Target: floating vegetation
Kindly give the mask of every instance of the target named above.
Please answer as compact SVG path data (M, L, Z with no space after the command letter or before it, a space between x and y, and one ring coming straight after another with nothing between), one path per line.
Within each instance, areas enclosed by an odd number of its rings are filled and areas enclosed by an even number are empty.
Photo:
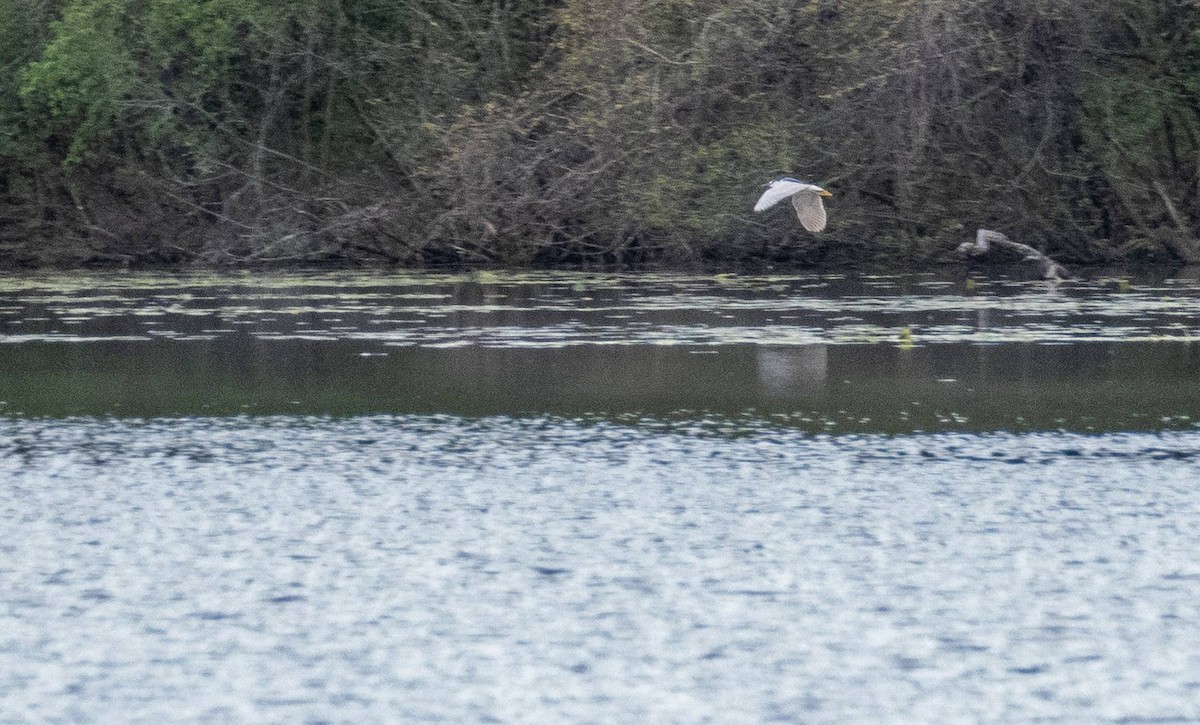
M0 342L145 339L145 326L155 320L163 329L156 335L181 340L245 334L261 339L319 339L373 342L382 345L556 347L570 345L801 346L810 344L920 346L954 343L989 345L1008 343L1071 344L1086 342L1190 342L1200 337L1200 321L1196 313L1200 282L1194 279L1136 282L1117 277L1055 285L1008 279L956 281L931 275L701 275L662 273L614 274L485 271L468 273L339 271L307 273L155 274L121 273L0 276Z

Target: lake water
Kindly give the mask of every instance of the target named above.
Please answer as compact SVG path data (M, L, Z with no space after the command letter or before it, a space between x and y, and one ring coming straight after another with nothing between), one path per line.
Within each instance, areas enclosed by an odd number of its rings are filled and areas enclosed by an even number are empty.
M0 278L0 722L942 722L947 721L1200 722L1200 280L1182 274L1058 284L928 276L686 276L476 272L472 274L25 275Z

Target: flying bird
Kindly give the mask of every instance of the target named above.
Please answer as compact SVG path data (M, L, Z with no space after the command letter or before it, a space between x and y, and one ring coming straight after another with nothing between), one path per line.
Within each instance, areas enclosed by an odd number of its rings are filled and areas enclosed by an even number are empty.
M815 184L784 176L774 179L763 185L765 190L754 206L754 211L761 212L775 205L784 199L790 197L794 208L803 227L810 232L819 232L826 227L826 214L821 198L833 196L830 192Z

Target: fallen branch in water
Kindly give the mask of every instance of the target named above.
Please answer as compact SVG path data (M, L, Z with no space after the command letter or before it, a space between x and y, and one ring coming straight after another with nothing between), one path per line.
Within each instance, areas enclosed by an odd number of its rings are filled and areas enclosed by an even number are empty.
M1044 278L1053 280L1068 279L1072 276L1067 269L1043 253L1028 245L1013 241L1003 234L995 231L979 228L974 242L965 242L957 246L957 251L963 255L979 256L988 252L992 244L1012 250L1022 255L1022 260L1036 263L1041 265Z

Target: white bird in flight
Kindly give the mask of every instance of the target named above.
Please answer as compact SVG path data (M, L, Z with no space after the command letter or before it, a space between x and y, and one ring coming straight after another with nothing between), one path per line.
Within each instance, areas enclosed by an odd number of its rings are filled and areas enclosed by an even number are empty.
M754 212L761 212L775 205L786 198L791 197L793 206L803 227L810 232L819 232L826 227L826 214L821 198L833 196L830 192L814 184L783 175L764 184L765 190L754 206Z

